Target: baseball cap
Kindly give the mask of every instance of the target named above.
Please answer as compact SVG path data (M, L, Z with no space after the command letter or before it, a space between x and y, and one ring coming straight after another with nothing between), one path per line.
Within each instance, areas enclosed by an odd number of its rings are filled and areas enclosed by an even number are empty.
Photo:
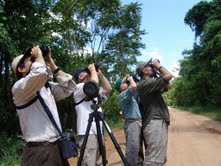
M118 79L115 84L115 87L119 92L120 88L122 81L121 79Z
M86 71L88 69L86 68L80 68L76 70L74 74L74 77L77 81L79 75L81 74L79 73Z
M17 66L20 61L24 55L23 54L18 56L12 61L11 67L14 73L16 73Z
M142 71L144 67L149 63L147 62L142 61L138 63L136 69L137 74L140 76L142 75Z
M118 90L120 90L121 84L125 82L127 80L128 76L128 75L122 78L123 79L118 79L115 84L115 88Z

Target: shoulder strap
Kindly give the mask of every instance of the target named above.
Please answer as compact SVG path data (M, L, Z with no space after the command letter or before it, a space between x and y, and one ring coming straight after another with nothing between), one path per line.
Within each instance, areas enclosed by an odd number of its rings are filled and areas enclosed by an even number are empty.
M35 102L38 98L38 96L36 96L36 97L32 99L32 100L25 104L20 106L16 106L16 109L23 109L29 106Z
M84 98L78 102L73 104L75 105L73 106L76 106L83 102L84 100L85 102L86 97Z
M49 82L48 81L45 83L45 87L46 89L49 88L51 92L51 86Z
M23 109L29 106L35 102L38 98L38 96L35 96L32 100L25 104L20 106L16 106L16 109L20 110L18 109ZM51 87L48 81L45 83L45 87L46 89L49 88L51 92Z
M37 95L38 97L40 102L41 102L42 105L46 113L54 126L60 135L61 136L63 137L63 135L60 129L55 121L53 116L50 110L46 104L44 100L41 96L38 90Z

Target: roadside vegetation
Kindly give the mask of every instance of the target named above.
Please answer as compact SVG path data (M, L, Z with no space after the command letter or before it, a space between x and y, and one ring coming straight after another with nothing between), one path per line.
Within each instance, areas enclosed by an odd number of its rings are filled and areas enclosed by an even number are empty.
M197 114L206 116L214 120L221 121L221 109L220 107L210 106L201 107L199 106L194 106L190 107L186 106L187 107L174 107L185 111L187 111Z

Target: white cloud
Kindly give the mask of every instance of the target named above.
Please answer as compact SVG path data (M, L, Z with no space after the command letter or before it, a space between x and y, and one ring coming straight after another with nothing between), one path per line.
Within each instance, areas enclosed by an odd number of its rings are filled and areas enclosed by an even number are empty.
M160 50L159 48L151 48L150 51L146 50L143 50L141 53L142 55L136 59L139 61L146 61L150 59L151 58L155 59L159 59L160 61L164 59L165 58L161 55Z
M163 60L163 57L160 53L160 49L158 48L154 48L149 51L151 52L148 52L151 58L156 59Z
M170 69L168 70L171 72L174 77L178 77L179 76L180 64L179 62L174 62Z

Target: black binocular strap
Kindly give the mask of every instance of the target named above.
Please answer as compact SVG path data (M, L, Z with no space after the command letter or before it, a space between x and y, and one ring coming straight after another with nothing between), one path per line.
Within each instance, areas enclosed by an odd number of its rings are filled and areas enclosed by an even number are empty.
M20 106L16 106L16 109L23 109L29 106L35 102L38 98L38 96L36 96L36 97L32 99L32 100L25 104Z
M35 96L32 100L25 104L20 106L16 106L16 109L20 110L18 109L23 109L29 106L35 102L38 98L38 96ZM48 81L45 83L45 88L47 89L48 87L51 91L51 87Z
M73 106L76 106L83 102L84 100L85 102L86 97L84 98L78 102L73 104L75 105Z

